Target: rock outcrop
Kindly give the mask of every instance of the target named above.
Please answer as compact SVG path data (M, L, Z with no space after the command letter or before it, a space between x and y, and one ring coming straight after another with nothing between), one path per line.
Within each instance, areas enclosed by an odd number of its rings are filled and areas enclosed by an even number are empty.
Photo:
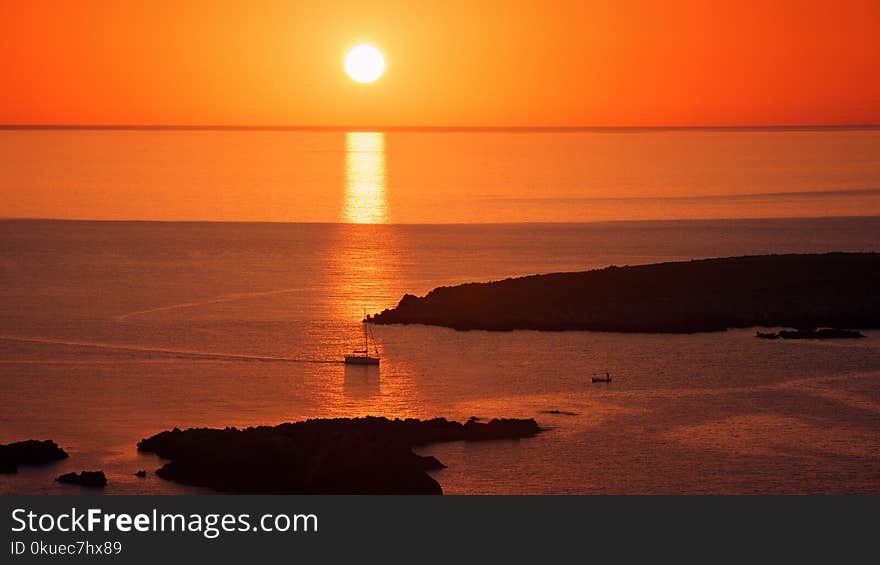
M105 474L101 471L83 471L78 474L74 472L64 474L56 478L57 482L87 487L106 487L107 481Z
M411 448L437 442L460 441L478 441L527 438L539 433L540 429L535 420L495 419L485 423L470 421L464 424L440 418L427 420L366 417L349 419L316 419L270 427L174 430L162 432L138 443L138 451L154 453L171 461L156 472L162 478L190 485L208 487L222 492L297 494L442 494L441 486L425 471L444 467L436 458L416 455Z
M54 442L50 440L26 440L0 446L0 473L16 473L20 465L40 465L67 458L68 454Z

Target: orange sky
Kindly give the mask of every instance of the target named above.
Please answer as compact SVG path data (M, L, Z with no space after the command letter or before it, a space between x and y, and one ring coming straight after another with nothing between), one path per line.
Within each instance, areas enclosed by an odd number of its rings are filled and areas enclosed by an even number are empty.
M852 124L880 123L880 4L879 0L650 2L641 0L560 2L392 1L125 2L0 1L0 124L153 124L391 126L581 126ZM386 55L387 72L376 84L359 85L346 78L341 65L346 49L360 41L374 42Z

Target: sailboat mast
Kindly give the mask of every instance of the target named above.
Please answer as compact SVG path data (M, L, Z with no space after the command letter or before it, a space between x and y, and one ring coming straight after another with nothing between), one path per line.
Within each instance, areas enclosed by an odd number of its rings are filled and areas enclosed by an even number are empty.
M379 357L379 353L377 343L374 336L372 332L372 328L369 328L369 337L373 342L374 351L377 358Z

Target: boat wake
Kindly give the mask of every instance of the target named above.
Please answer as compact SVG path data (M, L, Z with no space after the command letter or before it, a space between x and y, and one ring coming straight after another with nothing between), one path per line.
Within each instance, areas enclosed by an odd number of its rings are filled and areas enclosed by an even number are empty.
M118 321L123 321L129 318L147 315L154 313L226 303L240 300L300 292L304 289L300 288L287 288L266 291L262 291L246 293L236 293L224 295L200 301L188 302L168 305L125 313L115 316L114 319Z
M237 361L246 361L292 363L338 364L343 362L336 360L330 360L245 354L214 352L180 349L175 349L129 344L118 344L103 342L95 342L49 338L0 335L0 340L27 343L37 343L101 349L105 350L131 352L194 359Z

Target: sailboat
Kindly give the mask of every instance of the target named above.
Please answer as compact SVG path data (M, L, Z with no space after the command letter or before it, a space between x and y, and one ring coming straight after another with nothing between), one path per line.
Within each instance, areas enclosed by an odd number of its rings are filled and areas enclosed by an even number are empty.
M344 363L348 365L373 365L378 366L380 362L378 350L374 339L373 342L373 348L375 356L371 356L369 347L372 336L368 329L366 318L362 321L364 337L364 348L361 350L355 350L350 354L345 356Z

